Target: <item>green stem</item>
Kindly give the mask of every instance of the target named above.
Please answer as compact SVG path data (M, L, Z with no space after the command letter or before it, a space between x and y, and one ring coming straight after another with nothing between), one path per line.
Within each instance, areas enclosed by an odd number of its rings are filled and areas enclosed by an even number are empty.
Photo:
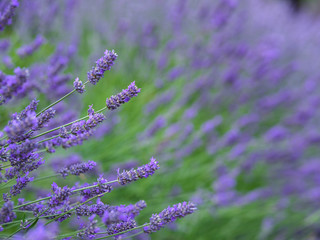
M76 90L75 89L73 90L62 97L53 103L43 109L38 113L37 114L36 116L38 117L39 115L48 109L52 107L60 102L69 96L73 94ZM83 84L85 85L90 81L87 81Z
M45 224L45 226L58 219L64 215L74 210L76 207L73 207L75 208L72 208L69 210L65 212L60 214L53 219L49 221ZM97 195L93 197L78 205L77 206L77 207L80 206L81 206L99 197L101 197L105 194L106 194L106 192L98 195Z
M25 206L36 203L42 201L50 199L53 196L48 196L48 197L37 199L33 201L20 205L17 206L12 209L17 209L22 207ZM74 193L84 190L96 187L99 185L97 184L94 185L85 187L77 189L72 191L72 193ZM106 183L107 184L109 184L117 182L119 180L115 180L111 181Z
M114 234L99 238L96 238L96 240L104 239L107 238L120 235L128 232L142 228L149 225L151 223L149 223L133 228L130 229L119 233ZM102 232L100 233L96 233L99 234L109 234L106 232Z
M48 133L50 133L54 131L58 130L63 127L66 127L73 124L74 123L87 119L90 116L86 115L88 116L85 116L81 118L71 122L55 128L39 134L35 136L30 138L30 139L34 139L42 136ZM107 109L107 107L105 107L101 109L96 112L97 113L99 113ZM58 134L57 136L59 136Z
M136 233L127 237L123 238L123 240L126 239L128 239L139 235L143 233L144 233L144 231L140 231Z
M37 199L33 201L20 205L17 206L12 209L16 209L29 205L42 201L47 200L51 198L51 196L43 198L40 199Z

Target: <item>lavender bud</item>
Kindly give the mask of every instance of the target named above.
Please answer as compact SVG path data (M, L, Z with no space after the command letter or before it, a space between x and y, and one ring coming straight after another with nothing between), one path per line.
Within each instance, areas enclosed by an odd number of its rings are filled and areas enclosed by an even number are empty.
M107 231L109 235L110 235L122 232L126 230L127 230L131 229L137 226L135 220L131 219L127 220L129 221L126 221L114 224L107 226Z
M62 188L58 186L54 181L52 184L52 188L53 194L49 201L48 200L48 205L51 207L55 207L61 205L68 200L70 195L71 195L71 189L66 186L65 186Z
M29 173L27 172L24 177L20 177L16 179L17 183L11 187L10 192L12 196L14 196L18 195L21 191L21 190L27 186L28 182L33 181L34 178L33 177L29 177L28 175Z
M81 82L83 81L80 81L78 77L77 77L73 83L74 87L77 92L82 94L85 90L85 85Z
M121 173L119 168L117 171L117 177L119 184L124 185L133 181L135 181L139 179L146 178L153 175L156 170L160 168L158 163L155 158L152 157L150 160L150 163L147 164L136 169L127 170L123 170Z
M2 31L6 25L10 25L12 22L12 18L14 15L15 9L19 6L19 2L16 0L12 0L11 2L4 11L5 12L0 13L0 31Z
M16 214L13 211L13 207L14 205L12 201L11 201L3 203L3 206L0 211L0 221L1 225L3 223L11 222L16 218Z
M32 55L36 50L40 48L40 47L44 42L45 41L43 37L39 35L39 36L36 37L33 42L27 45L21 47L17 50L17 54L22 58L26 57L28 55Z
M174 222L177 218L181 218L192 213L196 210L196 205L191 202L184 202L174 205L172 206L174 207L168 207L158 214L153 214L151 218L150 219L150 225L144 227L144 232L146 233L150 233L155 232L159 230L169 223Z
M116 95L106 99L106 105L109 110L113 110L117 109L120 105L125 103L126 102L127 102L133 97L137 96L141 89L140 89L135 85L135 81L129 85L127 89L123 89L121 92Z
M111 67L116 59L118 55L112 50L113 51L106 50L104 53L105 55L96 61L96 66L94 67L87 73L88 79L93 85L97 84L100 79L103 78L104 74L104 72L111 69Z
M74 175L79 175L93 169L96 165L97 164L93 161L90 161L90 160L86 163L79 163L73 164L67 167L61 169L57 172L59 173L64 177L68 176L69 174Z
M54 119L55 113L56 111L52 108L49 109L42 113L40 115L38 118L38 122L37 127L32 129L33 130L38 130L45 126L53 117Z

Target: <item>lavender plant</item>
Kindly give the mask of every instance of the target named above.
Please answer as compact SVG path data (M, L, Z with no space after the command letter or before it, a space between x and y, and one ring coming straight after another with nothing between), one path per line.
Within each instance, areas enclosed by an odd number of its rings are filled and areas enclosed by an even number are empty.
M26 194L26 188L31 189L31 183L61 176L59 183L71 175L82 176L96 169L97 163L90 160L86 162L76 160L75 162L69 161L56 171L57 174L41 178L37 175L46 169L48 155L56 152L60 146L65 149L79 145L94 135L94 131L106 118L104 112L108 110L114 110L138 95L141 89L132 82L128 87L117 94L106 99L106 106L96 111L91 104L85 116L72 121L62 124L55 120L61 111L61 104L76 93L84 93L86 84L90 83L95 85L103 78L106 71L110 70L118 56L114 51L106 50L103 55L87 74L87 81L81 81L78 76L73 83L73 90L67 91L68 85L63 90L59 87L55 89L51 86L60 86L69 81L71 77L61 74L62 69L66 67L69 59L61 56L58 49L57 53L50 58L49 64L35 65L28 69L15 68L14 75L7 75L1 72L0 85L0 94L1 104L8 104L16 98L23 98L37 88L39 83L30 77L42 81L48 81L51 88L50 97L56 97L55 101L40 110L37 105L42 102L34 98L22 111L11 114L8 122L0 133L0 189L3 194L0 204L0 228L5 238L21 238L24 234L28 239L28 234L33 231L37 232L37 238L64 239L76 238L83 239L104 239L110 237L119 238L124 234L138 229L142 229L141 233L149 234L159 230L166 224L193 213L196 209L195 204L184 202L151 217L150 222L138 225L136 218L146 206L145 201L140 201L133 205L123 205L115 206L104 203L101 198L111 192L115 185L125 185L130 182L151 176L159 169L159 164L153 156L149 163L136 169L126 170L117 169L117 176L109 181L101 172L94 182L82 184L78 182L70 186L59 186L56 182L52 182L50 191L42 189L45 193L35 191L30 194ZM14 11L18 4L17 0L0 5L4 9L0 14L1 30L7 25L11 24ZM18 49L17 54L21 59L33 54L43 43L44 39L39 35L33 42ZM66 233L56 229L58 222L61 227L65 221L70 218L83 219L86 224L81 224L77 231ZM39 75L38 70L45 70L45 75ZM154 220L157 215L161 222ZM16 199L22 194L26 197ZM41 91L47 91L40 87ZM44 228L53 229L48 231Z
M73 90L70 82L74 81L74 90L82 94L76 94L54 106L55 118L50 118L52 111L42 116L46 125L41 132L33 133L30 138L45 133L37 138L41 142L43 151L60 153L59 146L67 149L80 143L90 136L108 134L96 141L87 142L84 147L74 148L84 159L103 160L93 168L78 156L58 157L51 164L55 167L54 174L67 177L65 181L78 177L76 173L86 171L85 176L99 179L102 170L110 167L115 170L103 176L108 179L117 180L117 168L126 169L119 171L121 183L125 184L139 179L139 165L132 155L132 150L143 159L156 155L161 161L159 172L165 174L165 178L153 175L154 180L126 186L126 191L112 191L115 201L122 199L126 202L138 201L141 194L161 210L164 199L172 204L187 198L199 203L199 213L177 225L171 223L169 228L152 238L164 239L172 238L172 231L177 239L217 238L222 239L301 239L316 238L319 227L318 208L319 193L318 180L319 103L318 92L319 47L318 20L308 12L301 12L296 16L283 2L255 0L183 1L179 0L157 1L104 1L92 3L87 1L21 1L14 25L17 33L25 43L32 43L38 34L50 41L22 60L16 55L16 41L3 41L0 50L7 70L4 75L13 79L12 64L21 63L33 57L44 49L50 48L47 44L57 45L48 61L29 65L29 78L18 91L4 100L9 104L29 94L31 101L35 96L44 95L53 102ZM64 72L77 72L66 67L85 69L81 61L85 59L98 59L106 43L114 46L121 55L121 70L113 74L108 82L100 80L110 66L108 62L116 57L112 51L100 58L86 76L90 82L99 85L90 91L85 77L75 78ZM143 91L136 100L136 104L122 105L131 93L129 88L105 100L106 91L111 94L128 75L138 77ZM101 112L88 108L88 118L60 129L74 119L82 118L74 110L81 105L80 97L88 105L97 105L106 100L108 112L102 118ZM157 229L169 222L174 213L168 209L152 217L152 229ZM94 235L99 225L93 217L82 225L83 232ZM115 223L109 232L135 226L132 220L125 223ZM79 197L87 200L94 192L109 191L107 185L103 190L96 187ZM19 185L35 186L29 182L34 176L30 170L28 176L20 179ZM127 167L113 167L114 160L130 160ZM28 137L29 131L16 135L12 135L12 139ZM52 194L33 187L43 197ZM37 127L32 121L26 120L23 124ZM78 49L84 58L77 57L74 49ZM147 208L141 214L152 215ZM163 221L163 214L169 214L168 220ZM97 122L101 126L92 134ZM113 188L122 185L113 183ZM53 226L51 235L56 232ZM33 115L27 114L29 120ZM41 99L40 104L47 100Z

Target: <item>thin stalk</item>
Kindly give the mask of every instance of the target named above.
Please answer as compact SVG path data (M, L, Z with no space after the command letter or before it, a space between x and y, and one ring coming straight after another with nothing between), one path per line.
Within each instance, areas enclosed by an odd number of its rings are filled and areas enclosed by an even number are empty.
M139 235L145 232L141 231L140 231L132 235L128 236L124 238L121 239L125 240L123 239L128 239Z
M148 223L134 228L132 228L131 229L118 233L114 234L99 238L96 238L96 240L104 239L107 238L117 236L128 232L142 228L151 224ZM99 234L109 234L106 232L102 232L100 233L96 233Z
M31 226L38 221L40 217L39 218L39 214L37 217L33 218L32 222L30 223L30 227ZM20 227L15 231L15 232L11 234L8 238L9 239L14 235L23 229ZM40 215L48 211L49 209L48 207L46 210L40 213Z
M90 116L86 115L88 116L85 116L81 118L76 120L63 125L47 131L39 134L35 136L30 138L30 139L34 139L40 137L44 135L52 132L58 130L63 127L66 127L73 124L74 123L87 119ZM107 109L107 107L105 107L101 109L96 112L97 113L99 113Z
M62 97L53 103L43 109L38 113L37 114L36 116L38 117L39 115L48 109L52 107L68 97L73 94L76 90L75 89L73 90ZM87 81L83 84L85 85L90 81Z
M46 223L45 226L58 219L64 215L74 210L76 207L75 207L67 211L58 215L58 216L51 220ZM101 197L106 193L102 193L102 194L97 195L93 197L78 205L77 206L77 207L80 206L81 206L99 197Z
M36 203L42 201L50 199L53 196L48 196L48 197L37 199L33 201L20 205L17 206L12 209L17 209L21 207ZM73 190L72 193L74 193L84 190L96 187L99 185L97 184L94 185L85 187ZM109 184L117 182L119 180L115 180L111 181L106 183L107 184Z

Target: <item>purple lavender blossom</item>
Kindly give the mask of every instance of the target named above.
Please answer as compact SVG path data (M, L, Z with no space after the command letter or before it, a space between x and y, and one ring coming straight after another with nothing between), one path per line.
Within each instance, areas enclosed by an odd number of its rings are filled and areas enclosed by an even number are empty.
M88 171L92 170L96 165L97 164L93 161L89 160L86 164L85 162L80 163L76 163L63 168L58 171L58 173L59 173L64 177L68 176L69 174L72 175L79 175Z
M62 188L58 186L54 181L52 184L52 188L53 194L48 202L48 205L51 207L55 207L64 204L69 198L72 192L71 189L66 186L65 186Z
M19 6L19 2L16 0L12 0L10 4L8 5L4 11L0 13L0 31L2 31L6 25L10 25L12 22L12 17L13 17L15 13L15 9Z
M80 193L83 198L84 201L91 198L101 194L107 193L111 192L112 188L113 187L109 184L107 179L103 178L103 176L100 176L97 180L97 182L95 182L94 181L93 186L96 185L96 187L93 187L89 189L82 190ZM84 184L83 187L85 187L89 186L88 184Z
M83 81L80 81L78 77L74 80L73 84L74 88L77 92L82 94L83 93L85 92L85 85L81 82Z
M13 207L14 205L12 201L8 201L7 203L6 201L0 211L0 224L5 223L13 221L16 217L15 211L14 213L13 211Z
M34 41L27 45L21 47L17 50L17 54L22 58L27 57L25 56L31 55L38 49L39 49L42 44L44 43L45 39L40 35L38 35L34 40Z
M111 224L128 221L129 219L133 219L137 216L139 215L140 211L144 209L146 205L145 201L142 200L133 205L131 204L127 206L123 205L117 206L109 206L104 213L103 217L102 218L103 223L107 226Z
M53 108L49 108L49 109L40 114L37 119L38 123L37 121L37 127L32 129L33 131L38 130L42 128L47 125L49 121L53 118L54 118L56 112Z
M0 105L7 102L9 100L14 96L20 94L22 89L22 87L26 82L28 78L29 74L29 71L25 69L22 69L18 67L14 71L15 75L4 75L1 71L0 74L0 84L1 82L0 91Z
M137 96L141 89L140 89L135 85L135 81L129 85L127 89L123 89L122 92L121 92L116 95L106 99L106 105L109 110L113 110L117 109L120 105L125 103L126 102L127 102L132 98L136 96Z
M25 118L21 120L14 120L10 121L9 125L7 125L4 129L11 143L12 142L17 142L22 141L30 137L31 135L30 130L36 128L37 128L38 124L37 117L36 119L36 114L33 112L28 112Z
M145 233L150 233L158 231L162 228L167 224L174 222L176 219L184 217L187 215L192 214L196 209L196 207L194 203L190 202L184 202L172 206L165 209L161 212L158 214L153 214L151 218L150 219L150 225L147 226L143 229Z
M94 215L89 218L89 224L83 229L81 229L81 232L77 233L77 237L79 237L81 239L95 239L96 234L98 233L100 229L96 226L98 222L98 221L94 219L95 217L95 215Z
M127 220L129 221L125 221L118 223L112 224L107 226L107 231L109 235L110 235L122 232L126 230L128 230L133 228L137 226L136 221L132 219Z
M93 84L93 85L97 84L100 79L104 77L104 72L111 69L118 55L113 50L111 51L107 50L104 52L104 56L97 60L96 62L96 66L91 69L87 74L89 82Z
M107 209L109 209L109 205L105 204L99 199L98 199L96 203L97 204L87 205L83 205L77 206L75 210L77 216L90 216L95 214L99 216L99 217L103 217L103 216Z
M34 178L28 176L29 172L26 172L25 176L17 178L16 182L17 182L16 184L11 187L10 192L12 196L15 196L19 194L23 188L25 188L30 181L33 181Z
M117 179L119 183L119 184L124 185L129 183L133 181L135 181L139 179L146 178L153 175L156 170L160 168L158 163L155 158L152 157L150 160L150 163L147 164L136 169L132 168L131 170L123 170L121 173L119 168L117 171Z

